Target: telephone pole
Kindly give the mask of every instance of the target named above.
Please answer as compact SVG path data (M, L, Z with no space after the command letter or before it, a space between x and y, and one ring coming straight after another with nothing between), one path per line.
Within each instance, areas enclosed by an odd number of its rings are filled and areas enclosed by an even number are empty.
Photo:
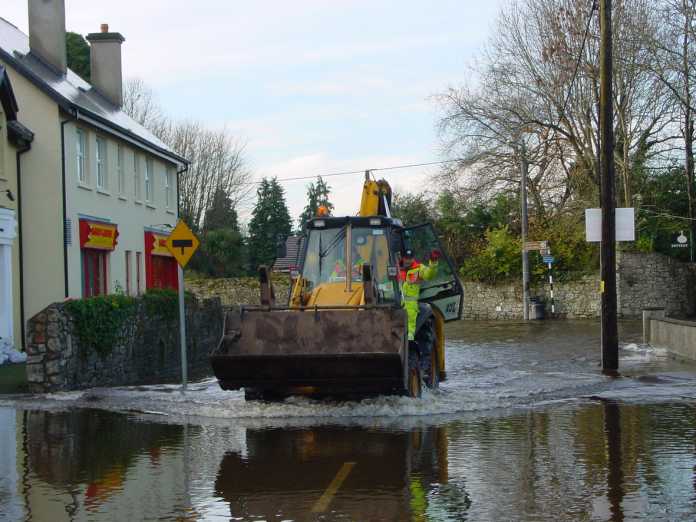
M613 121L612 66L612 0L600 0L600 108L599 112L601 200L602 217L601 260L601 337L602 370L605 374L616 375L618 371L618 337L617 316L615 216L615 185L613 152L614 146Z
M521 205L521 219L522 259L523 300L523 318L525 321L529 320L529 267L528 252L525 246L527 241L528 229L527 183L528 173L528 164L526 156L526 150L524 142L522 140L519 147L520 155L521 185L520 193Z

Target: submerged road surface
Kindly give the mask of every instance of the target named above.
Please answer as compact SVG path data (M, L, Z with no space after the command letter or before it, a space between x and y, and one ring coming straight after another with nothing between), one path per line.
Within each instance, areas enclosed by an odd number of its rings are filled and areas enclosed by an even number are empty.
M696 520L696 366L671 360L664 352L638 344L638 323L623 324L620 380L603 377L599 370L598 326L593 322L459 323L448 328L448 379L441 390L418 399L383 397L356 402L326 402L293 398L281 403L245 402L241 393L222 392L213 380L196 383L184 397L174 386L99 389L45 396L0 397L0 519L17 520L669 520Z

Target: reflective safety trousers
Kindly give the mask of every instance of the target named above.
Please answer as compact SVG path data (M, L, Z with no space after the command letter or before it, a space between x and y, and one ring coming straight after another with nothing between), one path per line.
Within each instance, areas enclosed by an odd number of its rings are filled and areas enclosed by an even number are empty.
M415 339L417 319L419 309L418 302L420 295L421 287L421 283L432 279L436 276L438 266L437 262L431 262L427 265L423 265L415 262L408 268L402 271L401 279L403 280L401 289L403 298L403 306L407 312L408 324L408 340L411 341Z

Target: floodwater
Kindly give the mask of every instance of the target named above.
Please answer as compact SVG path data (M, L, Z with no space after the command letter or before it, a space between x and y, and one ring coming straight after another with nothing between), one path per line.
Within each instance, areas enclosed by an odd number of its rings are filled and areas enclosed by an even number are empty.
M671 360L663 351L639 345L637 323L622 324L621 379L604 378L599 370L598 326L593 322L459 323L449 328L447 368L449 378L440 391L415 399L388 397L341 403L292 398L282 403L245 402L241 393L222 392L211 379L195 384L184 396L173 386L102 389L46 396L0 397L0 520L416 520L696 520L696 365Z

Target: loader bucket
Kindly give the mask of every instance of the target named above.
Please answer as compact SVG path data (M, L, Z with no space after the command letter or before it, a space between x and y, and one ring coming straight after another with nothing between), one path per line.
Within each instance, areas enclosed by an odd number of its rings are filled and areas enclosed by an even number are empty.
M394 307L375 306L344 309L316 308L303 310L291 309L245 308L226 313L225 333L219 346L210 356L214 373L223 389L232 390L242 388L278 394L335 395L401 394L405 392L408 360L407 356L406 317L404 310Z

